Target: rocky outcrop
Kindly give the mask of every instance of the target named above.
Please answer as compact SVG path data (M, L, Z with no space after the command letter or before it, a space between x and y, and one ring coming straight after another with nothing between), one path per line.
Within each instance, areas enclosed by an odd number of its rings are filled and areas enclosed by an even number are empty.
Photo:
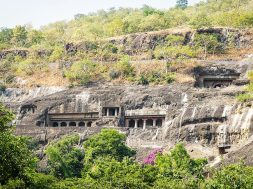
M194 87L194 83L190 84L180 84L175 83L170 85L156 86L125 85L121 86L102 85L90 87L80 87L71 89L59 88L38 88L34 90L14 89L7 89L1 96L1 100L15 111L17 115L16 123L17 123L16 133L20 135L27 135L32 136L45 143L66 134L73 133L80 133L80 138L84 138L98 132L103 128L113 128L127 134L127 144L138 149L162 147L164 148L180 141L184 142L190 146L206 147L210 153L210 157L214 155L213 149L232 147L242 143L252 136L253 126L253 109L251 104L244 105L236 101L236 95L244 92L244 86L236 85L232 83L228 86L222 86L214 88ZM252 69L252 61L249 59L241 62L233 62L233 64L226 62L207 62L198 65L199 67L195 68L193 73L197 81L200 76L210 75L217 80L233 75L237 76L236 80L241 80L246 79L247 71ZM50 124L50 120L52 115L56 117L61 116L58 121L60 123L65 122L70 116L73 121L68 125ZM80 118L80 116L87 116L93 122L89 126L88 122L81 126L80 121L76 123L79 119L86 120L86 117ZM72 122L77 125L71 127Z
M159 31L138 33L131 34L123 36L109 38L105 40L98 43L92 42L88 42L88 41L77 44L70 43L65 46L66 51L71 54L75 53L79 51L84 52L92 51L95 48L100 44L107 43L115 45L125 53L129 55L134 55L142 52L146 52L152 50L154 50L156 46L161 45L167 42L166 37L169 35L182 36L184 39L183 44L185 45L194 43L193 42L195 34L214 34L218 36L218 40L226 46L231 45L237 48L247 48L252 47L253 41L253 30L242 30L227 28L209 28L207 29L200 29L196 30L188 29L171 29Z

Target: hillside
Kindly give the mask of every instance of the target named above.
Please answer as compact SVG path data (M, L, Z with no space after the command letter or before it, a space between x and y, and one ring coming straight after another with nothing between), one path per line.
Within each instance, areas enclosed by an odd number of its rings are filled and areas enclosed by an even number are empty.
M155 9L146 5L139 9L124 8L104 10L86 15L78 14L71 21L61 21L44 26L40 29L35 29L29 26L21 26L0 29L0 189L168 189L253 189L253 56L253 0L209 0L187 7L187 0L177 0L177 7L161 10Z
M61 22L53 23L36 30L27 26L17 26L11 29L2 28L0 32L0 64L1 76L0 81L2 88L20 86L62 85L67 86L84 85L91 82L136 83L146 83L163 84L175 80L175 73L167 70L178 70L177 68L190 66L202 59L223 59L238 60L253 52L250 45L252 38L252 32L248 28L252 27L253 21L252 9L253 2L248 0L218 0L211 0L205 3L200 3L183 9L179 8L174 8L166 10L159 10L146 6L140 9L130 9L124 8L101 11L87 15L77 14L74 19L68 22ZM146 62L150 63L139 69L138 62ZM134 61L137 66L129 65ZM171 66L176 66L176 68L167 69ZM197 36L193 35L197 29Z

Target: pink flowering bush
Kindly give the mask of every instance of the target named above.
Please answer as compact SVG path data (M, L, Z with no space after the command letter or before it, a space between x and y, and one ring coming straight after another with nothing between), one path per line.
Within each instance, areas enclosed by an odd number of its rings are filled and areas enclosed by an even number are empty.
M156 148L158 149L155 149L149 153L149 155L143 159L143 163L146 164L154 165L157 154L160 154L158 153L162 154L163 150L160 148Z

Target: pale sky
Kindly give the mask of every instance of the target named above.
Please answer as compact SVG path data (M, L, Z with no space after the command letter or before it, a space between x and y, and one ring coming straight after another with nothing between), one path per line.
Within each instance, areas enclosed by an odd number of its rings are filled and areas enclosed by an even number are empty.
M30 24L35 27L38 28L43 25L45 25L52 22L72 19L76 14L80 13L85 14L96 11L100 9L104 9L106 10L112 7L127 7L138 8L145 4L156 8L165 9L175 6L176 0L0 0L0 27L14 27L15 25L19 25ZM200 2L200 0L189 0L189 4L191 5L195 3Z

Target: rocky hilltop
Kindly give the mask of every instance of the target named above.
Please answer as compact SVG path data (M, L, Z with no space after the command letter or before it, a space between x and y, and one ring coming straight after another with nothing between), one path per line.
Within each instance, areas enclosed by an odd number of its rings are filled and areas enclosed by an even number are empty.
M246 92L244 85L248 83L247 72L253 69L252 58L248 58L242 61L235 62L223 61L206 61L193 68L191 74L195 78L195 82L184 84L175 84L156 86L126 85L102 85L69 89L64 87L56 87L28 89L19 89L11 88L1 93L1 100L13 110L17 116L15 122L17 126L15 131L19 135L35 136L43 148L50 141L63 135L74 133L79 133L80 139L84 140L91 135L98 132L103 128L115 128L127 134L127 141L128 145L137 149L140 155L146 150L158 147L168 149L174 144L180 141L184 142L192 155L198 157L208 157L210 161L222 154L229 152L226 156L230 158L246 158L248 163L252 163L253 159L247 157L247 154L252 153L245 143L250 142L253 130L253 114L252 103L243 104L236 101L236 95ZM216 158L214 162L219 162ZM244 152L246 147L248 151Z

